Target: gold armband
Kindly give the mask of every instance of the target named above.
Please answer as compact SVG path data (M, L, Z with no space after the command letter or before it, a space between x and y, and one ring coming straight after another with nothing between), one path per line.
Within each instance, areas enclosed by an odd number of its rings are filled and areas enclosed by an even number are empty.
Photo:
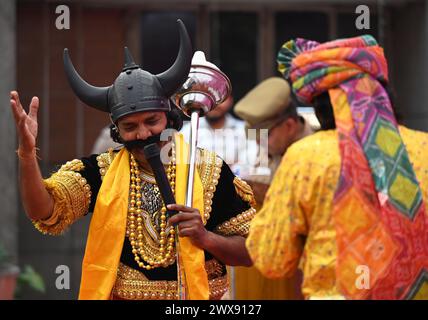
M75 171L81 171L84 167L83 163L79 160L73 160L62 166L59 171L55 173L49 178L44 180L45 187L54 200L54 206L52 216L45 220L37 220L32 222L38 230L44 234L57 235L61 234L73 223L88 212L91 196L90 186L80 173Z

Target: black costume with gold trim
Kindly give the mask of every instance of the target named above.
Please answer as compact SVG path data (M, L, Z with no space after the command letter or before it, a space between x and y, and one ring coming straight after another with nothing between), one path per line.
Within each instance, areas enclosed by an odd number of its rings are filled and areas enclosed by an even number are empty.
M198 149L197 156L197 168L204 190L204 223L207 230L226 236L240 235L245 237L249 230L250 222L255 213L254 204L254 199L251 189L245 182L234 176L227 164L212 152L202 149ZM42 221L33 221L37 229L45 234L58 235L62 233L75 221L89 212L93 211L102 180L114 158L117 151L110 150L109 152L80 159L76 159L65 164L49 178L44 181L48 191L54 199L54 212L49 219ZM116 283L113 292L116 298L129 299L160 299L165 298L172 299L176 293L177 268L175 263L168 266L148 270L140 268L134 259L129 239L125 236ZM217 260L209 253L205 252L205 265L208 275L211 299L220 298L228 288L225 265ZM145 173L148 184L153 184L155 191L156 185L154 178ZM153 207L152 214L160 208L154 203L147 203ZM154 194L158 199L153 202L162 201L158 192Z

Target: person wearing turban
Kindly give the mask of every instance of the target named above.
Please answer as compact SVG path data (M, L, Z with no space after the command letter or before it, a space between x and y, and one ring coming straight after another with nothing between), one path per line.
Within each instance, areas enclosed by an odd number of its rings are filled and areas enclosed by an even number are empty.
M322 44L304 39L291 40L283 45L278 55L279 70L291 84L293 93L300 101L314 105L322 130L293 144L286 152L269 190L263 207L252 222L246 245L254 264L265 276L273 278L291 275L299 265L304 274L302 293L308 299L428 299L428 220L426 203L428 199L428 134L410 129L398 124L389 92L387 63L382 49L372 36L366 36L336 40Z
M93 211L82 267L82 274L79 299L117 299L128 300L159 299L220 299L228 292L226 265L250 265L250 260L245 247L245 237L254 213L251 189L232 174L229 167L215 153L201 149L197 150L197 168L194 183L192 207L184 206L187 180L188 147L180 134L173 133L170 142L160 138L166 129L180 130L182 123L180 111L172 102L171 97L187 79L191 65L192 51L189 37L183 23L179 19L180 49L174 64L165 72L154 75L144 70L134 62L129 50L125 47L125 61L123 69L112 85L107 87L95 87L84 81L73 67L68 51L64 49L64 65L67 78L75 94L86 104L108 114L114 126L114 139L126 147L67 162L47 179L42 179L36 156L37 119L38 97L33 97L28 115L20 104L17 92L11 92L11 105L15 118L19 139L18 155L19 159L21 194L25 210L37 229L46 234L59 235L80 218ZM153 172L145 156L144 148L155 144L165 152L166 157L162 158L167 178L177 204L165 206Z

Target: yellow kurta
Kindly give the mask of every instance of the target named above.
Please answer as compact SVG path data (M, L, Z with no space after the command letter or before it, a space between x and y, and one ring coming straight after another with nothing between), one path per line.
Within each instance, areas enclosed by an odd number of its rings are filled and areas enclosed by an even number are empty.
M341 161L336 130L318 132L295 143L287 150L265 199L264 206L252 221L249 235L246 244L255 266L267 277L275 278L293 275L299 263L304 275L302 291L305 298L342 298L337 289L335 269L337 252L336 241L336 233L332 215L333 199L340 173ZM428 205L428 134L400 126L399 130L408 152L423 193L424 203Z

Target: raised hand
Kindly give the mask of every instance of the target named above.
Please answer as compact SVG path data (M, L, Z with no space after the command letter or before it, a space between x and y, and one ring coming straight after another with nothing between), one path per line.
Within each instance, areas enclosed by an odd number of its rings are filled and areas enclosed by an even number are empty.
M18 135L19 143L19 153L20 157L24 157L28 156L35 155L36 149L36 141L38 130L37 114L39 106L39 101L38 97L33 97L30 104L28 115L25 111L20 101L19 96L17 91L12 91L10 94L10 99L11 107L14 117Z

